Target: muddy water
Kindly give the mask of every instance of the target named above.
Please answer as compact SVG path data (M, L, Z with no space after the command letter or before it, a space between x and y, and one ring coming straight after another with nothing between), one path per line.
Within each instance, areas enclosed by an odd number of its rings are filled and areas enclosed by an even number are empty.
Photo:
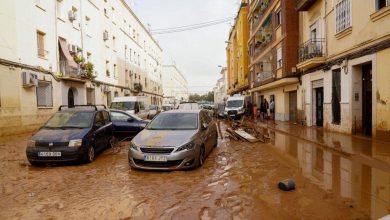
M373 199L357 206L351 201L358 196L360 201L367 201L370 195L358 192L375 191L377 184L383 184L383 188L378 188L385 201L389 194L388 177L378 174L371 167L358 169L347 176L347 169L354 167L355 161L346 165L342 155L338 156L339 162L333 165L331 174L326 162L316 174L305 166L300 165L302 151L299 143L288 143L293 147L287 151L284 143L272 145L268 144L253 144L231 141L226 138L220 141L219 146L210 154L202 168L192 171L164 172L148 172L129 169L127 162L127 147L122 147L120 152L114 153L110 148L101 154L94 163L85 165L37 167L31 167L25 158L24 149L28 135L0 140L0 219L369 219L376 210L382 210ZM277 187L278 180L293 177L297 183L297 190L290 192L282 192ZM307 156L304 164L316 164ZM327 152L316 154L327 158ZM346 176L351 177L349 182L343 181ZM352 182L358 182L355 186L347 184ZM327 176L332 176L331 185ZM340 176L339 181L335 176ZM345 200L346 194L349 200Z

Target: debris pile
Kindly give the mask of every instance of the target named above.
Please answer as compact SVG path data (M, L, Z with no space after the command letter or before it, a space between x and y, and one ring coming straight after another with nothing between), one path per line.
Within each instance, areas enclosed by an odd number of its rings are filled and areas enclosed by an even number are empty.
M242 140L244 140L253 143L257 142L261 142L265 143L270 141L269 140L268 129L262 127L258 125L252 120L246 120L245 115L241 120L237 121L233 120L229 120L227 123L228 127L226 130L227 133L230 138L237 141Z

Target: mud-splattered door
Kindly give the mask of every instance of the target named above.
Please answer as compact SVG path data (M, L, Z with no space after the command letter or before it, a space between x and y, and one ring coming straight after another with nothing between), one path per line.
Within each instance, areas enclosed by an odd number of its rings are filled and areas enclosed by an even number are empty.
M363 98L362 102L363 106L363 134L367 136L371 136L372 134L372 67L371 63L366 65L362 66L362 79L363 83L362 88L363 89L362 94Z
M296 119L297 113L297 91L294 91L289 93L289 120L293 122L296 122L297 118Z

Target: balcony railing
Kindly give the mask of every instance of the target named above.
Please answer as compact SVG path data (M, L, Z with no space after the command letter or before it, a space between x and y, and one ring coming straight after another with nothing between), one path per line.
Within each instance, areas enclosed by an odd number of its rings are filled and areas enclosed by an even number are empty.
M316 0L296 0L296 9L299 11L306 11L314 4Z
M273 72L271 71L265 71L258 73L255 77L255 83L257 84L261 84L266 81L273 78Z
M251 29L252 33L257 29L260 24L260 22L266 11L268 9L272 2L272 0L263 0L258 3L255 10L253 14L253 17Z
M310 59L320 57L324 57L325 55L325 39L323 38L317 38L315 39L311 39L301 45L300 44L299 53L299 61L300 63Z
M70 66L69 67L68 61L59 61L59 69L61 74L65 77L72 77L77 78L81 77L81 76L83 72L81 69L82 68L74 68Z

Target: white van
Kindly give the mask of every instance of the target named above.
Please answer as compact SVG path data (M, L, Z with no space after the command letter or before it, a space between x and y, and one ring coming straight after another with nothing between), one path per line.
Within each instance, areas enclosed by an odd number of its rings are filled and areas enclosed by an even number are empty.
M233 97L229 97L226 103L225 110L224 112L225 116L228 116L232 118L239 118L243 116L245 114L246 110L246 103L251 101L251 97L249 96L231 96Z
M130 114L134 114L144 119L146 119L149 113L149 106L148 102L149 98L146 96L129 96L127 97L115 97L111 104L110 109L115 109L122 110Z

